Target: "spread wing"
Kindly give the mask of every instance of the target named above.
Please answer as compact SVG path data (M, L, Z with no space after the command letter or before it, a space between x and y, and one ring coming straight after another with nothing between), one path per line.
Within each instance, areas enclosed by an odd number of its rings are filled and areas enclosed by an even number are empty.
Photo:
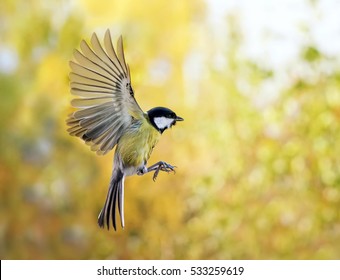
M129 68L125 61L123 49L122 36L118 40L116 53L112 44L111 36L109 30L107 30L104 37L104 49L101 45L96 34L92 35L91 42L92 48L84 41L81 42L80 47L81 51L75 50L74 55L75 61L70 61L71 72L70 75L70 81L71 93L79 97L70 102L77 110L67 118L67 124L71 127L67 130L71 135L80 137L98 154L105 154L114 147L125 130L131 123L133 119L139 119L143 118L143 112L134 98L134 92L131 85L130 72Z

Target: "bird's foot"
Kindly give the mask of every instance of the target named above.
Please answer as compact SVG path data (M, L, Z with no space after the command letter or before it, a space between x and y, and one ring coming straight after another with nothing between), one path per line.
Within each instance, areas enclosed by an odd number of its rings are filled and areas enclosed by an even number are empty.
M161 161L153 165L148 168L148 172L155 171L153 177L153 181L155 181L160 171L163 171L168 173L170 172L174 172L175 174L175 170L176 166L173 166L165 162Z

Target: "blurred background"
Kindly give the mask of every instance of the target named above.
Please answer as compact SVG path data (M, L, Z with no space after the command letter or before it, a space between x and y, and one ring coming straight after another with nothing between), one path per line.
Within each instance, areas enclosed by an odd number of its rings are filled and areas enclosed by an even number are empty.
M2 129L0 139L0 259L340 259L340 18L340 2L335 0L243 1L164 1L36 0L26 1L0 0L0 122ZM127 178L125 189L126 228L117 232L98 229L97 217L105 200L112 167L113 151L105 156L97 156L80 140L67 134L65 120L71 112L68 73L68 62L83 38L88 40L95 31L101 40L107 27L111 30L114 41L123 34L126 58L131 68L132 81L138 102L145 111L155 106L167 106L186 119L163 135L148 164L163 160L178 166L176 175L161 173L154 184L151 174Z

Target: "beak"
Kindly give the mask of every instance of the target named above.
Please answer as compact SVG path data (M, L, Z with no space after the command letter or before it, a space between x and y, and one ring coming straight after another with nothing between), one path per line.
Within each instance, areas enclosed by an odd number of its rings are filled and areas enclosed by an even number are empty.
M178 116L177 115L175 121L184 121L184 119Z

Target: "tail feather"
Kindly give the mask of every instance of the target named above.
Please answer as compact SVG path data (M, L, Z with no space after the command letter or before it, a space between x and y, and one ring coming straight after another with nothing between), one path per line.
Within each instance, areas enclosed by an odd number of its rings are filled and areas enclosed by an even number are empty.
M124 216L124 176L120 182L119 181L119 186L118 190L121 190L118 193L118 207L119 213L121 220L121 225L123 229L125 225Z
M119 170L114 170L112 175L108 192L104 206L101 211L98 217L98 225L103 228L106 226L108 230L110 227L110 217L111 219L113 227L115 231L117 229L116 222L116 209L118 205L118 210L121 222L121 225L124 229L124 177L123 173Z
M106 218L107 220L107 224L109 230L110 214L111 211L111 218L113 227L116 231L116 210L117 198L119 187L119 181L118 183L115 187L113 191L113 201L111 200L112 203L111 204L109 208L109 212Z

